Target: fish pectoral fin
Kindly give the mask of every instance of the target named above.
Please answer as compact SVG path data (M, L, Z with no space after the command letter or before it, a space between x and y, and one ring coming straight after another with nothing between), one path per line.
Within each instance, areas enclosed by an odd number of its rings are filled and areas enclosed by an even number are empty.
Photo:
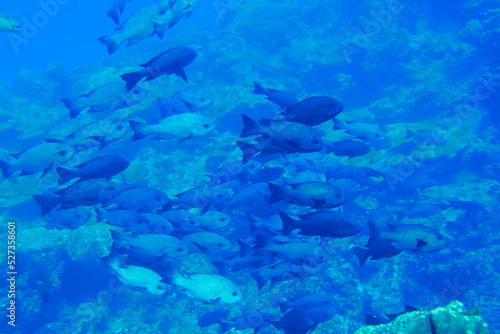
M183 79L186 83L188 82L186 74L184 70L182 69L184 68L181 68L176 71L173 73Z
M425 241L420 239L417 239L417 241L416 250L420 250L428 244L429 243Z
M221 300L221 297L219 297L215 299L209 299L209 301L213 304L220 304Z

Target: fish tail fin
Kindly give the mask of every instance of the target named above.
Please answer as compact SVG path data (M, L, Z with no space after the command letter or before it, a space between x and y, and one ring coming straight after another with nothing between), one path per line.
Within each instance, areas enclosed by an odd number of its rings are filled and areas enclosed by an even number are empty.
M360 266L363 266L371 255L371 252L367 249L360 248L358 247L353 247L353 250L358 259Z
M73 119L79 115L85 108L85 106L82 107L80 103L82 99L78 98L66 98L61 100L64 104L67 109L69 110L71 119Z
M0 161L0 168L2 171L3 176L7 179L8 178L12 175L15 169L12 165L5 161Z
M110 230L111 234L113 240L112 249L119 249L125 246L126 246L126 240L127 236L115 230Z
M259 123L249 117L245 115L242 115L242 119L244 127L243 128L241 132L240 137L247 137L259 134L260 128L260 127Z
M161 271L162 281L165 283L175 285L179 285L175 282L182 277L181 273L174 267L172 263L168 262L162 269Z
M411 138L416 137L416 133L414 131L407 129L406 133L406 137L404 138Z
M144 71L146 70L142 70L136 72L126 73L120 76L126 83L126 87L127 91L131 90L142 78L148 76L147 72Z
M243 162L244 164L251 160L255 155L258 151L256 146L252 144L244 142L238 141L236 143L242 152L243 156L242 155Z
M278 304L280 309L281 314L282 313L285 313L289 308L288 304L285 302L280 303Z
M379 239L380 239L381 229L378 225L372 222L368 222L369 227L370 235L368 242L368 245L370 245L375 241Z
M101 222L106 219L104 215L105 215L105 212L102 210L96 207L95 208L96 216L96 220L98 223Z
M335 118L333 119L334 127L333 125L333 130L338 130L343 129L343 125L344 123L340 120Z
M122 42L118 39L117 35L111 35L109 36L104 36L99 38L98 40L102 43L107 46L108 52L110 55L114 53L118 49Z
M222 334L223 333L225 333L232 329L235 326L228 322L222 321L217 322L220 326Z
M271 195L269 199L269 204L272 204L277 202L281 200L285 197L286 193L286 190L281 187L277 185L272 183L268 183L268 186L270 193L271 191Z
M257 284L258 290L260 290L264 287L268 280L267 278L260 274L253 272L255 273L251 273L251 277L255 280Z
M133 138L134 141L141 139L145 137L149 134L145 130L147 126L147 124L135 121L129 121L130 126L134 133Z
M279 214L283 224L282 233L283 235L287 235L291 233L295 228L296 230L295 221L294 219L293 219L285 213L283 211L279 210Z
M267 95L268 93L268 91L266 89L256 82L254 82L254 88L253 93L256 94L263 95Z
M41 209L41 216L44 216L51 212L54 208L60 204L60 200L58 197L49 195L33 195L34 200L40 205Z
M240 253L240 257L243 257L247 255L251 252L251 247L240 239L237 239L238 245L239 245Z
M76 177L75 172L72 170L61 167L56 168L56 170L58 177L58 185L64 184L65 183L71 180Z
M166 117L174 114L175 113L175 109L173 105L172 101L170 98L166 98L158 97L157 100L157 104L160 110L161 115L162 117Z

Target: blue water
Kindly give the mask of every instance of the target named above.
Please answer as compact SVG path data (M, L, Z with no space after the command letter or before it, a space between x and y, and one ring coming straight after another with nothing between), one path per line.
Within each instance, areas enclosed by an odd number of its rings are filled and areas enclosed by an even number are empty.
M201 328L196 323L207 311L230 310L229 319L251 312L267 312L282 320L279 302L315 292L333 298L328 310L336 315L314 329L313 333L353 333L364 325L367 313L389 321L384 315L403 312L406 304L425 311L459 300L471 309L477 307L493 333L500 329L498 202L500 198L499 120L500 91L500 35L494 1L422 1L319 1L270 0L249 3L237 0L176 1L193 6L160 39L155 33L126 48L126 41L111 56L98 38L115 34L116 23L106 14L113 1L30 1L1 3L1 15L8 15L20 23L20 29L0 33L0 158L3 175L0 179L0 198L3 250L8 246L8 221L16 221L15 248L16 298L8 297L9 285L1 285L2 310L16 300L15 327L2 315L2 333L220 333L219 324ZM114 246L110 230L117 230L134 239L148 230L166 236L141 214L160 215L191 209L190 219L206 219L205 210L231 219L228 224L215 221L189 228L169 217L169 235L185 241L190 254L176 258L141 253L135 248ZM84 163L105 155L115 155L129 162L128 168L111 173L107 184L122 190L148 186L168 195L168 203L145 191L126 199L142 203L125 208L130 216L121 224L99 219L98 212L110 213L121 205L107 187L92 184L114 166L98 164L90 177L57 184L61 168L76 170ZM253 92L255 83L293 95L298 101L320 95L342 102L343 111L315 124L294 123L285 109ZM151 81L138 81L146 95L132 103L120 75L141 70L140 65L177 46L195 50L197 59ZM228 305L193 297L171 279L172 267L186 275L209 274L222 276L240 288L242 299ZM279 210L297 220L297 215L342 211L360 231L341 238L297 229L283 236ZM62 99L74 99L110 83L121 83L125 105L93 113L84 108L73 119ZM158 274L166 284L166 292L156 295L138 285L144 272L128 283L105 262L108 258L120 258L124 269L134 265ZM346 203L328 207L332 192L311 204L303 199L322 195L317 183L308 194L284 195L275 201L266 183L275 183L290 194L294 185L314 181L334 186ZM171 122L161 140L154 129L140 137L129 121L141 122L146 129L163 120L156 98L182 103L180 121ZM253 137L242 138L242 113L255 120L272 119L299 127L300 140L281 130L258 130ZM259 251L263 239L275 246L303 242L295 251L307 253L316 246L325 254L314 270L290 252ZM227 239L230 248L218 253L198 243L189 243L186 234L209 231ZM214 102L206 108L183 103L175 94L188 89ZM296 265L259 289L256 277L266 270L275 270L275 265ZM159 1L126 1L120 23L145 6L159 5ZM364 264L354 250L371 251L374 240L383 242L381 259L371 258ZM347 147L347 154L329 151L328 146L347 140L363 145L370 153ZM55 222L56 211L80 208L90 219L71 216L61 225ZM237 141L256 145L257 154L244 166ZM40 201L32 195L55 196L57 203L42 218ZM310 151L303 148L311 137L318 138L328 147ZM70 197L63 190L83 181L90 185ZM394 232L388 224L413 226L411 231ZM374 223L387 233L375 237L368 224ZM272 324L259 330L263 334L281 332ZM206 126L186 124L199 114ZM343 123L344 129L333 128L333 120L364 123ZM8 272L6 250L1 253L4 274ZM217 170L231 163L239 167L217 174ZM260 173L245 170L254 161ZM254 250L239 253L242 242ZM194 200L178 194L193 190ZM307 119L317 109L303 111ZM238 269L229 265L247 260ZM178 69L183 69L188 82L182 79ZM151 18L141 22L152 27ZM378 128L381 137L371 138ZM292 272L293 279L280 281ZM28 150L16 158L10 155ZM285 333L306 333L296 329Z

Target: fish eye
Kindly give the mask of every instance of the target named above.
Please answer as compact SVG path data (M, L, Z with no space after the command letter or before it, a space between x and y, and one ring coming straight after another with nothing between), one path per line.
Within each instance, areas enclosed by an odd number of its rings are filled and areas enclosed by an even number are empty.
M336 194L335 196L336 198L340 198L343 196L340 194Z
M318 144L319 142L319 140L318 139L314 139L313 142L313 144Z
M239 294L237 292L233 292L232 295L232 296L236 296Z
M78 219L82 218L83 217L79 214L77 214L76 217Z
M120 125L117 127L117 131L118 129L119 131L123 129L123 127L124 126Z
M176 250L179 252L183 252L183 248L180 247Z
M107 190L112 191L116 190L115 189L115 187L113 186L109 186L107 189Z
M218 194L217 197L219 198L223 198L223 195L222 194Z
M161 10L160 13L160 15L163 15L167 12L165 10Z
M204 102L205 100L205 98L203 97L199 99L201 100L199 101Z
M225 218L220 218L220 221L223 222L225 221Z
M217 246L221 248L225 247L224 246L222 243L218 243Z
M158 290L163 290L163 287L162 286L158 286Z
M208 128L209 126L209 124L204 124L203 126L204 128Z
M65 151L60 151L60 153L58 153L62 156L65 156L67 152Z

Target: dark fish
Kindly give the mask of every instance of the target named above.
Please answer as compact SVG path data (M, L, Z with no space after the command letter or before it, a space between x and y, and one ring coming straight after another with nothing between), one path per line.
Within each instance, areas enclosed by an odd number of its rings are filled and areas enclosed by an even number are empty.
M326 143L326 149L327 153L332 153L337 156L347 156L351 158L364 155L372 151L369 145L361 141L350 140L347 140L334 143Z
M61 100L69 111L72 119L78 116L84 109L89 108L88 113L98 112L110 112L136 105L146 97L147 91L142 88L137 86L132 89L133 86L129 88L126 88L124 82L114 82L97 88L88 93L76 98L66 98Z
M206 313L200 317L197 323L198 326L203 328L208 327L212 325L217 323L223 319L227 319L227 317L230 311L221 309L222 310L218 310Z
M232 329L237 330L249 329L253 329L254 334L258 333L262 328L269 326L272 322L277 320L276 316L272 314L263 312L251 312L232 319L226 320L217 321L221 328L221 332L223 333L227 332Z
M113 199L113 203L119 204L119 208L128 210L137 211L144 209L154 210L163 206L169 202L168 196L163 192L157 189L151 187L145 186L140 186L126 189Z
M188 254L188 246L181 240L169 235L157 234L141 234L137 235L133 234L126 234L120 233L114 230L111 230L111 234L113 239L113 249L118 249L127 248L132 250L137 253L154 257L164 256L174 258L181 257Z
M288 108L282 113L286 119L286 120L312 126L320 124L336 117L344 109L342 102L334 98L323 96L316 96L307 98L296 104Z
M271 195L268 203L274 203L284 199L289 199L288 203L301 206L308 206L316 208L334 208L343 205L345 202L345 197L339 188L324 182L312 181L314 182L307 182L293 185L289 185L292 189L283 188L275 184L268 183L268 185Z
M261 290L269 280L273 284L278 282L291 281L300 281L315 275L323 269L325 263L314 263L312 262L300 264L293 263L286 261L281 261L271 266L250 270L251 277L255 280L259 290Z
M169 221L156 213L146 213L148 212L137 213L127 210L114 210L104 211L96 208L97 219L98 223L106 219L106 223L110 225L123 227L126 231L131 231L135 233L168 234L172 233L175 229Z
M55 169L58 175L58 185L63 184L75 178L80 178L80 182L82 180L102 178L108 179L126 169L129 165L128 161L118 156L112 155L107 155L105 156L98 157L75 167L77 170L72 170L60 167Z
M331 307L335 301L331 295L322 293L316 293L314 294L309 294L294 298L279 304L280 310L282 313L286 312L290 308L301 311L304 310L316 307Z
M268 88L265 88L258 84L259 83L254 82L254 89L253 94L267 95L266 99L278 105L281 109L286 109L300 102L292 95L286 92Z
M399 221L406 217L411 219L412 218L423 218L431 216L443 211L447 209L450 206L445 204L427 203L420 203L413 207L405 210L401 212L396 212Z
M443 145L446 143L446 139L443 136L443 135L438 132L434 131L424 131L420 130L416 132L415 132L411 130L407 130L407 133L406 138L414 138L417 142L422 143L424 143L430 145Z
M437 231L424 225L414 224L395 225L387 224L387 228L383 228L373 223L369 222L370 233L370 237L365 249L354 247L353 249L359 260L361 266L369 259L374 260L393 257L405 250L410 250L416 252L427 252L436 251L447 247L448 241Z
M83 207L76 207L67 209L54 211L49 215L45 217L47 224L47 228L55 228L59 230L68 229L75 229L84 225L89 221L92 216L92 214L87 208Z
M41 215L43 216L49 213L55 208L59 206L60 209L72 208L80 206L89 206L97 204L104 204L108 202L119 194L121 190L119 184L105 179L91 179L78 182L70 186L55 193L59 196L47 195L35 195L33 196L35 200L41 207Z
M299 235L310 236L322 236L334 238L340 238L349 237L355 235L361 231L361 228L353 223L351 218L340 212L334 211L329 211L317 212L304 215L299 215L300 220L295 220L288 216L284 212L280 211L280 216L283 223L283 234L288 234L295 229L300 229Z
M144 64L139 66L145 67L141 71L123 74L121 77L127 84L126 86L127 90L131 90L144 76L148 82L162 75L167 75L174 74L182 78L187 83L187 78L183 68L191 63L195 59L197 55L195 51L186 47L176 47L168 50Z
M293 309L285 314L281 320L273 322L273 324L278 330L282 330L286 334L305 334L313 332L319 324L327 321L333 318L335 314L334 311L329 308L323 307L315 307L304 310L299 310Z

